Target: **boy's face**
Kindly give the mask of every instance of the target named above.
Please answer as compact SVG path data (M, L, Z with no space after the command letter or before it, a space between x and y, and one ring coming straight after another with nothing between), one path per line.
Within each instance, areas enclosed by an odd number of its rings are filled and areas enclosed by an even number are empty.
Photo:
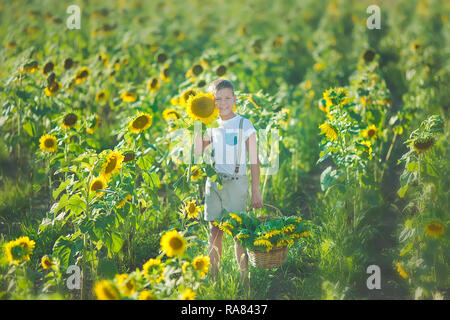
M233 109L234 104L235 105L236 101L236 97L233 92L230 88L223 88L216 92L215 97L214 95L215 99L216 105L219 111L219 115L222 117L226 117L234 114Z

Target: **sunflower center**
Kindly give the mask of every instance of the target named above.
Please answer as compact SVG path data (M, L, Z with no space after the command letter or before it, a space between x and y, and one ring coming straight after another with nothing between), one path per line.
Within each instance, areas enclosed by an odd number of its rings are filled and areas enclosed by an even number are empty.
M368 137L373 137L375 134L375 130L374 129L370 129L367 133Z
M203 260L199 260L195 262L195 268L196 270L200 270L204 268L204 264Z
M203 69L204 68L200 65L194 65L192 69L193 74L197 76L198 75L202 73Z
M45 147L50 148L54 147L54 140L52 139L46 139L44 142Z
M113 300L117 298L116 294L115 293L112 289L108 287L104 287L103 289L103 293L105 297L106 297L110 300Z
M177 237L172 237L174 238L170 239L169 243L171 248L175 249L173 250L177 250L181 248L182 248L183 244L183 242Z
M57 92L59 89L59 83L55 81L56 82L53 82L49 83L48 88L51 92Z
M167 59L168 58L166 54L164 53L160 53L157 58L158 63L164 63Z
M222 65L220 66L219 67L216 72L217 75L220 76L224 75L226 72L226 67Z
M197 99L195 99L192 103L191 110L194 115L201 118L207 118L213 114L215 105L214 104L214 103L210 98L206 97L201 97Z
M142 115L135 119L133 123L133 127L137 129L141 129L145 127L148 123L148 117L144 115Z
M153 79L152 79L151 83L151 87L154 88L157 86L158 82L159 81L155 78Z
M64 124L68 126L71 126L75 124L77 120L77 116L75 114L71 113L67 115L66 115L64 119Z
M107 174L111 172L115 169L117 162L117 158L115 155L111 157L110 160L107 165L105 169L105 173Z
M82 71L82 72L77 75L77 77L78 79L82 79L88 76L88 72L85 70Z
M429 225L428 228L432 231L439 231L441 230L441 226L437 224L433 223Z
M100 181L95 181L92 186L91 189L93 191L95 191L99 189L103 189L103 183Z
M194 91L192 90L187 91L184 95L183 98L186 102L188 100L190 96L194 96L196 95Z
M189 213L194 213L196 208L195 205L196 204L190 203L188 209Z

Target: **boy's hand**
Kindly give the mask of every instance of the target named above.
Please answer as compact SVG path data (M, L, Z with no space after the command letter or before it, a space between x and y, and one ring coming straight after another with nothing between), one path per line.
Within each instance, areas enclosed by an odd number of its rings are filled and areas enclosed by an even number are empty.
M259 208L263 207L263 204L261 195L259 191L253 191L252 193L252 197L251 202L252 200L252 206L255 208Z

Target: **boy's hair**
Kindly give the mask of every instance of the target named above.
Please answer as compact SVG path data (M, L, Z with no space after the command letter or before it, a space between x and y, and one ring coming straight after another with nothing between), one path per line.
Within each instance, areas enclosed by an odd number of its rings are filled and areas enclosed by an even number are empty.
M221 78L222 79L217 79L211 83L209 87L209 91L215 95L219 90L226 88L228 88L232 90L234 96L234 87L231 81Z

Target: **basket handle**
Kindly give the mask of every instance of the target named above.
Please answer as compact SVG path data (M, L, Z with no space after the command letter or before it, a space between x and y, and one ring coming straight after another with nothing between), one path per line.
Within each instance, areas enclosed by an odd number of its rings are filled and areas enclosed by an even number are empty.
M281 217L283 216L283 213L282 215L281 210L274 206L269 204L263 203L263 206L271 208L276 210L277 214Z

